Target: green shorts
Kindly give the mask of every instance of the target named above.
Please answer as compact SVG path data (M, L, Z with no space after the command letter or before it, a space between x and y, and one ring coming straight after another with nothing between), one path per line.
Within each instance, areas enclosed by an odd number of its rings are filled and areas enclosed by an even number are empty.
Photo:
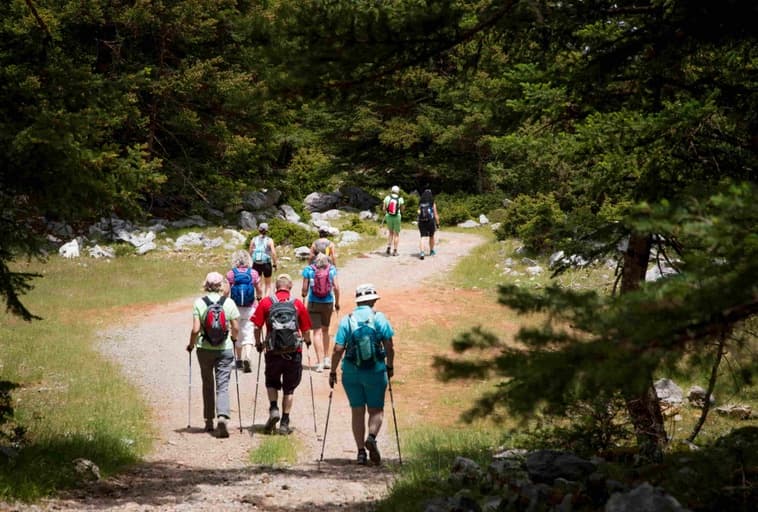
M387 375L385 371L376 372L365 372L347 373L343 372L342 377L342 382L351 408L367 406L368 408L381 409L384 407L384 403L385 391L388 384Z
M396 233L399 233L401 229L401 214L398 213L397 215L393 215L385 214L385 221L389 230Z

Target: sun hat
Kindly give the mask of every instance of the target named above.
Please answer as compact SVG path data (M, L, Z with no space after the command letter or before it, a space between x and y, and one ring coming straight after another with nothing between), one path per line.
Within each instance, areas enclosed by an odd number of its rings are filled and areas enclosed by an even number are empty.
M400 191L399 187L397 185L393 185L391 189L391 192L395 194L398 194Z
M369 301L376 300L380 298L378 294L374 285L369 283L365 283L367 284L362 284L357 287L355 293L355 302L359 303Z
M219 273L214 271L208 273L205 278L205 282L204 284L206 287L221 284L225 278Z
M261 223L258 227L258 230L262 232L267 231L268 231L269 227L268 224L264 222L265 223Z

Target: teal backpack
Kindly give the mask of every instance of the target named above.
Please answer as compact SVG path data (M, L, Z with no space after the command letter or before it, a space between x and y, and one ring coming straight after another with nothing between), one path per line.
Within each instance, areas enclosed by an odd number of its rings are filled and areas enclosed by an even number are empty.
M376 362L385 360L385 352L374 323L375 313L372 312L368 319L360 322L354 318L352 314L349 315L348 320L349 333L345 355L345 359L360 368L372 368Z

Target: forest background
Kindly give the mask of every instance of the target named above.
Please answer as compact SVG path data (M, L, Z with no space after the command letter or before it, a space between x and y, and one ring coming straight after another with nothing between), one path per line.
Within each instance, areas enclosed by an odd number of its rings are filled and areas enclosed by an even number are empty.
M618 286L612 293L576 292L555 286L536 293L508 285L500 289L500 302L518 311L549 313L550 322L519 334L528 350L502 349L501 356L478 362L438 361L440 377L499 375L511 383L482 398L470 414L488 414L502 406L526 414L547 403L560 413L574 400L619 394L633 424L641 458L659 461L667 438L651 379L661 367L712 366L726 352L744 348L758 305L758 212L755 169L758 162L758 58L756 5L750 1L435 1L159 1L155 2L11 0L0 5L0 204L0 286L10 312L30 321L38 314L25 308L22 298L37 276L12 267L18 258L41 256L47 220L81 226L113 213L123 218L174 217L216 209L233 219L245 191L277 187L294 206L309 192L358 185L378 193L397 183L405 192L431 187L446 204L444 222L457 223L483 204L498 209L505 198L500 238L517 237L534 253L565 250L565 267L612 257L618 261ZM457 341L457 350L486 349L498 344L496 336L474 332ZM665 261L678 271L673 278L645 284L644 275L652 261ZM747 356L738 374L743 384L752 382L757 359Z

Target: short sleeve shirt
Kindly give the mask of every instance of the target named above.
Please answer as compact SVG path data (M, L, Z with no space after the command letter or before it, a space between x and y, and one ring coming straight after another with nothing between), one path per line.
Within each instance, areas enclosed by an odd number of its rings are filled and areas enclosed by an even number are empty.
M198 348L210 350L228 350L234 348L231 339L231 328L227 337L224 342L216 346L214 346L204 340L203 332L201 328L197 343ZM240 315L238 308L231 298L227 298L223 305L225 315L228 321L239 319ZM201 296L193 303L193 318L198 318L202 325L202 318L208 308ZM221 294L213 292L207 294L208 298L213 302L217 302L220 298Z
M372 308L368 306L362 305L356 307L352 314L356 321L360 322L368 320L370 315L374 314L374 326L379 335L380 341L389 340L394 336L394 331L390 323L383 313L379 312L373 312ZM373 368L364 369L360 369L354 364L343 357L342 362L342 369L343 373L371 372L383 372L387 369L384 361L380 361L376 362ZM349 316L345 315L340 322L335 337L335 344L345 347L349 339L350 335Z
M309 280L309 284L308 301L315 303L332 303L335 301L333 289L327 297L318 297L313 294L313 287L315 275L315 270L311 264L303 269L302 273L302 277ZM330 264L329 273L329 278L332 283L332 285L337 275L337 268L332 264Z

